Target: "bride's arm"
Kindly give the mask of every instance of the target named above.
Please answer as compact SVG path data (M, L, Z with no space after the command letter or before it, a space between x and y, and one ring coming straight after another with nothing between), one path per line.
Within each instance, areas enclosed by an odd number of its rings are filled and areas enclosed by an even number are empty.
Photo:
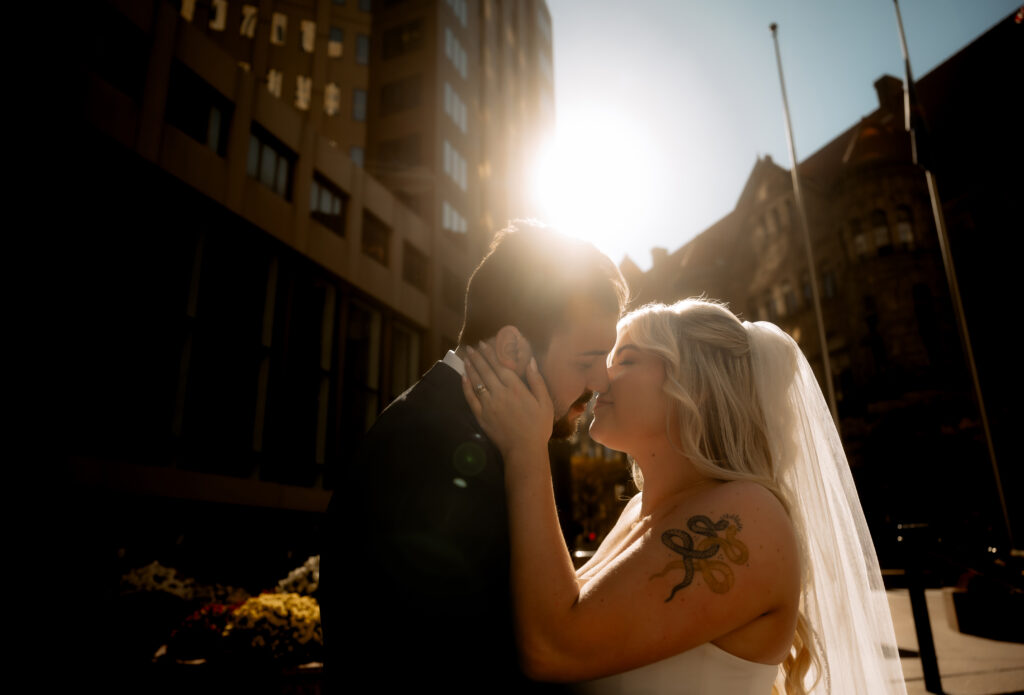
M547 442L552 419L550 399L534 363L527 370L528 387L510 370L494 369L472 354L463 385L467 400L484 429L503 453L508 499L513 597L520 656L526 673L537 680L578 681L628 670L672 655L720 637L774 611L788 599L778 579L795 568L794 547L785 513L771 494L754 484L731 484L706 508L684 507L664 519L585 581L578 580L559 528L548 461ZM696 518L719 522L727 514L745 523L737 538L750 552L722 567L727 558L717 555L710 581L723 591L711 590L708 575L701 575L678 550L686 535L698 549L706 537L690 531ZM487 388L478 395L470 384L486 384Z

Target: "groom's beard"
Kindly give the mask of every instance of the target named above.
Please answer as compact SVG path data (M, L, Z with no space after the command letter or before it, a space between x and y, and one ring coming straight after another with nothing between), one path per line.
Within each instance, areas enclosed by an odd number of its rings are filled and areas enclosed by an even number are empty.
M551 438L557 440L570 438L575 434L578 428L580 420L585 412L588 402L592 399L593 392L586 392L572 404L566 414L554 422L552 432Z

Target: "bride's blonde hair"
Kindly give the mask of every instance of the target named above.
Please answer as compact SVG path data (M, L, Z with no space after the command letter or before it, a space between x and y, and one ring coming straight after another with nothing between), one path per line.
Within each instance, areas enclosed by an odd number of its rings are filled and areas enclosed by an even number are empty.
M666 376L663 389L676 406L669 409L666 426L670 441L701 473L716 479L729 481L742 480L755 482L770 490L781 502L796 527L797 537L803 538L799 514L794 513L795 501L781 482L781 472L771 453L765 416L762 411L753 373L747 330L737 317L723 305L703 298L690 298L671 305L649 304L627 315L618 323L619 333L628 328L632 344L661 357L665 365ZM813 663L816 675L821 673L812 631L802 612L798 618L792 649L782 665L786 694L805 695L804 680ZM642 473L633 462L633 476L639 490L643 485Z

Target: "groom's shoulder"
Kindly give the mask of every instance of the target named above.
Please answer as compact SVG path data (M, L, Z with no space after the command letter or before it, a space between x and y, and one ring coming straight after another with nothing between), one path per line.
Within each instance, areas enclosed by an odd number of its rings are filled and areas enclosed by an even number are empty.
M449 366L438 362L419 381L387 406L366 435L365 444L372 447L400 445L425 445L449 438L463 439L479 433L479 429L465 401L459 374Z

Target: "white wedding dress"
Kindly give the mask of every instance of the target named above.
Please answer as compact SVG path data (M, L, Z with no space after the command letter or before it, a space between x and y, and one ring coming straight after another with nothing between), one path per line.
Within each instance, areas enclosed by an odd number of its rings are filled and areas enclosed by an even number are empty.
M709 642L695 648L660 661L623 673L578 684L573 691L582 695L769 695L779 670L777 665L752 662L733 655Z
M787 499L792 501L791 514L803 558L803 585L801 609L812 633L810 637L820 663L806 675L804 687L810 695L906 695L893 626L878 561L841 440L812 369L795 341L772 323L744 323L749 338L752 370L779 482ZM579 693L594 695L770 695L779 667L746 661L708 643L697 648L631 671L578 685Z

